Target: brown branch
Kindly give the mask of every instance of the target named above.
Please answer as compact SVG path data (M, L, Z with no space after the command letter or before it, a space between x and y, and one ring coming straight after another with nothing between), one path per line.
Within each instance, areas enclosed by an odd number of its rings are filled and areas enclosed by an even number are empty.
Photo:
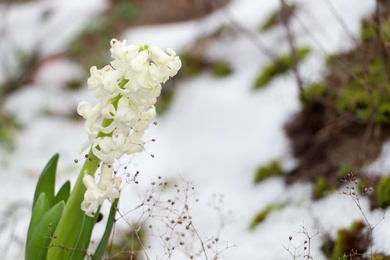
M269 48L251 31L236 21L227 9L224 9L224 14L226 17L234 27L235 28L255 46L258 51L266 56L274 63L277 59L277 55Z
M296 50L293 33L292 33L290 25L288 19L288 14L290 9L285 0L280 0L281 6L281 20L286 30L287 34L287 39L289 44L291 55L292 66L292 70L296 80L300 93L302 93L304 89L303 86L303 82L298 70L298 56Z
M332 1L326 0L325 2L333 15L339 23L345 32L354 43L356 45L358 45L358 41L348 27L346 23L331 2Z

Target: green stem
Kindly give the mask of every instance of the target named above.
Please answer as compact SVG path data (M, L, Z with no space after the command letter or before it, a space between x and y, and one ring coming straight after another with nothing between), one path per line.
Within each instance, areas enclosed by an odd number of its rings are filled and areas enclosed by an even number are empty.
M99 165L100 161L93 153L92 150L90 150L76 182L64 209L64 211L60 221L53 235L56 238L52 240L47 256L47 260L69 259L69 256L74 248L83 226L83 220L85 212L81 210L81 204L84 198L84 195L86 188L83 183L84 174L94 175Z
M81 204L84 198L84 193L86 192L86 188L83 182L83 178L85 174L94 175L99 166L101 160L94 155L91 148L80 172L78 178L66 204L60 221L53 235L53 238L50 244L47 256L47 260L51 260L70 259L74 250L87 250L88 244L83 246L85 248L76 248L79 243L83 230L85 212L81 210ZM108 127L113 121L113 119L103 118L102 127ZM115 108L117 108L118 102L122 96L120 94L111 101ZM123 89L128 80L122 79L119 87ZM111 136L113 133L106 134L99 132L97 137ZM88 228L92 230L94 223ZM84 240L89 241L89 237Z

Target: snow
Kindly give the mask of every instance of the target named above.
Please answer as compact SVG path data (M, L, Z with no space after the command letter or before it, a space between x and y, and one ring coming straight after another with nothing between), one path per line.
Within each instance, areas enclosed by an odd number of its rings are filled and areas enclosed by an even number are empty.
M15 4L11 5L5 4L0 4L0 12L1 16L0 21L1 28L0 49L0 54L3 59L0 64L0 81L4 81L7 75L11 75L17 66L17 62L25 55L38 51L41 55L48 56L60 52L66 49L69 42L83 27L92 17L102 11L106 6L106 1L102 0L71 1L63 0L55 1L35 1L24 4Z
M380 156L373 162L368 166L366 167L365 171L370 174L377 174L381 176L383 176L388 175L390 168L390 144L388 141L383 145L382 150Z
M222 79L217 79L206 73L194 78L180 82L174 100L167 113L158 118L158 126L151 126L144 140L156 138L157 142L148 144L146 153L138 154L130 159L131 167L141 172L141 182L145 183L160 175L173 180L181 179L190 180L196 188L199 201L192 210L193 220L203 238L217 233L223 242L235 246L222 253L221 259L292 259L284 247L289 245L288 236L294 236L293 243L298 246L306 238L302 232L302 226L312 235L319 231L319 235L312 238L312 255L317 259L325 259L320 250L321 238L326 235L335 238L337 229L349 226L353 220L362 219L362 215L350 197L337 193L316 202L309 200L312 188L309 184L297 184L287 187L281 178L273 178L256 185L252 184L255 168L274 159L280 159L284 168L288 169L295 163L289 152L289 144L282 127L300 109L297 97L298 91L293 75L285 75L275 79L264 89L254 92L251 87L258 72L269 60L244 34L227 35L211 46L208 52L210 59L225 58L234 66L234 74ZM86 139L82 122L75 122L68 118L56 117L55 114L70 115L79 101L90 98L87 91L69 93L59 87L65 81L80 77L77 65L65 60L55 61L40 69L33 84L24 88L8 97L5 106L7 112L16 116L23 126L16 136L17 149L11 154L1 153L5 174L0 175L0 180L3 184L1 204L3 209L18 201L29 203L38 175L49 158L56 152L60 152L59 184L70 178L74 181L78 167L72 160L82 158L79 149ZM103 10L106 5L106 1L40 1L22 5L0 6L1 11L5 14L6 39L0 40L0 55L8 60L14 59L10 53L16 48L29 52L39 43L41 51L48 55L62 51L68 42L92 16ZM264 20L279 4L278 0L260 1L236 0L223 9L199 20L165 25L144 26L130 29L122 36L129 43L150 43L164 48L171 47L177 50L190 49L191 44L200 37L209 35L224 24L231 24L231 19L253 33ZM310 46L314 53L303 63L301 69L304 80L309 82L318 79L324 71L323 58L327 54L350 48L353 43L324 0L319 1L301 0L297 3L304 8L298 10L298 20L293 21L292 28L296 34L298 46ZM362 1L344 0L331 3L342 17L350 32L356 36L359 30L360 19L372 12L376 1ZM276 53L286 53L289 47L282 40L285 34L284 30L274 29L269 32L259 34L258 40ZM388 219L383 219L374 230L374 249L390 255L389 235L385 228L388 224ZM273 203L288 203L284 208L273 213L253 231L249 231L250 223L255 214ZM134 207L143 190L129 185L123 190L121 208L125 211ZM208 204L214 197L224 195L220 213L225 226L220 230L220 217ZM368 202L363 198L361 202L365 213L373 224L382 219L381 211L368 211ZM25 213L18 217L21 224L17 231L22 237L28 221ZM10 246L7 257L12 260L20 257L17 246ZM371 167L389 168L385 155ZM46 10L50 10L49 18L42 22L42 13ZM387 145L384 149L384 154L389 154ZM4 78L3 70L0 74L0 80ZM153 159L148 154L156 155Z

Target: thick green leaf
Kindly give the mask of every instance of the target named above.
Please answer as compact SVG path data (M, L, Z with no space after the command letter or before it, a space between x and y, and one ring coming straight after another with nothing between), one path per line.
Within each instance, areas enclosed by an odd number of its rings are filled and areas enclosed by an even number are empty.
M56 204L61 201L64 201L66 205L66 203L68 199L70 194L71 186L69 179L68 181L66 181L60 189L55 197L54 202L54 204Z
M34 239L34 237L32 237L32 232L41 218L49 209L49 203L47 197L45 193L41 193L37 200L34 207L30 221L30 222L27 235L26 248L26 256L27 254L27 249L29 245Z
M38 198L37 202L36 202L34 207L33 210L30 222L30 226L34 226L40 219L49 209L49 202L47 197L45 193L41 193Z
M64 202L60 202L47 211L33 228L30 236L31 238L29 242L26 247L26 251L25 260L35 260L46 259L46 256L50 242L55 236L54 232L61 217L65 204ZM54 243L54 247L56 244L54 238Z
M99 216L100 211L101 207L99 207L94 217L90 217L84 214L82 230L82 232L80 232L78 240L76 246L75 245L76 250L73 251L70 258L68 259L73 259L75 260L80 259L84 259L89 245L94 225L95 225Z
M107 247L107 246L112 230L115 219L115 216L119 199L116 199L112 205L110 211L107 222L105 231L92 259L93 260L101 260L104 253Z
M57 165L59 157L59 154L55 154L50 160L45 167L40 176L36 187L35 192L33 203L33 209L38 198L41 193L45 193L47 197L49 203L49 207L52 207L54 204L54 197L55 185L56 173Z

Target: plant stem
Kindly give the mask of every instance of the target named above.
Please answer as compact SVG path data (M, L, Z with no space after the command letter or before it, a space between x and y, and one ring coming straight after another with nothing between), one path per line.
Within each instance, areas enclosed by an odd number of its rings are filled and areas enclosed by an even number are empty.
M81 234L87 230L83 230L84 225L85 213L81 208L82 201L83 201L86 188L83 182L83 179L86 173L93 176L98 168L101 161L100 159L96 157L91 148L80 172L74 187L65 206L62 216L51 241L47 255L47 260L56 260L65 259L67 260L72 258L72 251L77 250L81 250L87 252L90 235L90 231L93 229L94 223L92 225L88 224L88 234ZM113 121L114 119L104 118L102 124L102 128L109 126ZM119 95L112 99L111 101L116 109L119 101L122 96L123 95ZM84 241L88 241L88 243L84 245L84 248L76 248L81 238ZM113 135L110 133L106 134L102 132L99 132L96 138ZM122 88L129 80L123 79L122 80L119 87ZM81 237L82 235L87 237Z
M99 166L100 160L93 154L92 150L90 150L73 189L67 202L61 219L53 235L53 238L49 248L47 258L48 260L69 259L67 256L70 254L72 249L73 249L82 229L83 223L82 221L85 214L81 209L81 204L84 198L84 195L86 188L83 183L83 178L85 174L94 175Z

